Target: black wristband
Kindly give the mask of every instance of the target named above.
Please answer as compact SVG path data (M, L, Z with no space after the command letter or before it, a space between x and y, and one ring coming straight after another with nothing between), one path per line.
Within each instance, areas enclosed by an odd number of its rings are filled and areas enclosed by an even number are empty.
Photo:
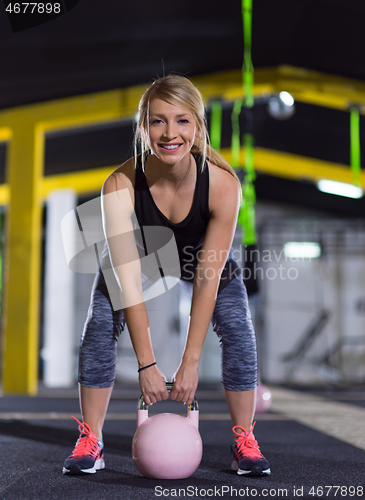
M156 362L152 363L143 367L142 367L138 369L138 374L141 370L142 371L146 369L155 365L156 365Z

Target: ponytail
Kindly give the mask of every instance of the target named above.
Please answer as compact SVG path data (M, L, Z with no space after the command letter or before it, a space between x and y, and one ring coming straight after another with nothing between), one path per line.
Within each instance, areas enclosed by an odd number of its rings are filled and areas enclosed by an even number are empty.
M232 175L238 184L240 192L240 202L242 202L242 191L241 182L239 178L234 170L229 163L225 160L223 156L210 146L208 134L206 141L197 140L191 150L191 152L200 155L202 158L202 163L201 167L203 170L205 163L206 159L218 167L226 171L231 175Z

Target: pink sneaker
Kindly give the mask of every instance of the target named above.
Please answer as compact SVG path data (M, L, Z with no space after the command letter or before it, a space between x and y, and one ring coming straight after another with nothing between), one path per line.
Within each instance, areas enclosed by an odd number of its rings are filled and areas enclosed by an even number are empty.
M234 454L234 458L231 466L232 470L236 470L238 475L257 476L270 475L271 473L269 463L261 453L257 442L254 436L253 431L256 421L248 433L243 427L239 426L233 427L233 431L238 437L231 446L231 450ZM238 433L235 429L241 429L242 433Z
M82 423L74 417L73 418L78 422L80 435L77 441L74 449L71 455L65 460L63 468L63 474L73 474L94 473L98 470L106 468L103 456L103 446L102 441L97 438L91 430L87 423Z

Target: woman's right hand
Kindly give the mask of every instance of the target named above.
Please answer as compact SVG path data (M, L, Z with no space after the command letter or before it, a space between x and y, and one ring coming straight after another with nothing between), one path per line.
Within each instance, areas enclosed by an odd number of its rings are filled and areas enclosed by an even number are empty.
M168 399L169 394L166 388L166 383L167 381L165 377L156 365L153 366L141 371L139 374L139 382L141 391L144 398L146 405L149 406L159 401Z

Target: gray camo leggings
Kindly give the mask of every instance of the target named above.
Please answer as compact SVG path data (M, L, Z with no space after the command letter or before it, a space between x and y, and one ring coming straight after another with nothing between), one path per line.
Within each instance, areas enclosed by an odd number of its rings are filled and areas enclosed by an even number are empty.
M221 353L222 384L225 389L235 391L242 391L254 389L258 384L256 339L248 306L247 294L245 286L240 277L233 279L218 295L212 319L214 329L220 341ZM113 386L116 372L117 343L119 336L125 325L123 310L114 311L112 307L103 275L100 271L96 276L92 291L90 305L81 340L79 355L79 382L84 386L92 388L105 388Z

